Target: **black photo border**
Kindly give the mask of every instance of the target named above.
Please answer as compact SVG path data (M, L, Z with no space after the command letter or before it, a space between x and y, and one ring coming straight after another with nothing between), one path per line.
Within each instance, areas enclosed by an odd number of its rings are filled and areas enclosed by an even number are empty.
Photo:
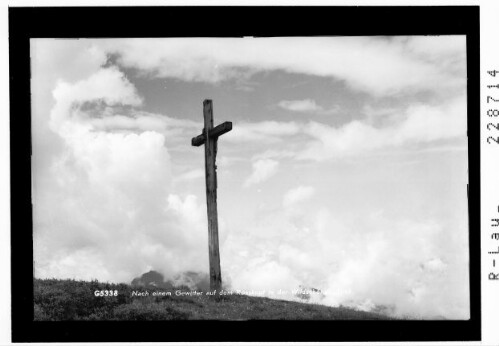
M11 189L11 251L12 307L12 342L128 342L275 341L464 341L481 340L480 239L480 163L479 6L350 6L346 7L326 6L162 6L158 7L9 7L9 22ZM469 181L470 307L470 319L465 321L453 320L340 321L162 321L133 322L89 321L65 321L55 322L33 321L33 229L31 192L30 38L111 38L134 37L213 37L272 36L359 36L363 35L466 35L467 47L467 92Z

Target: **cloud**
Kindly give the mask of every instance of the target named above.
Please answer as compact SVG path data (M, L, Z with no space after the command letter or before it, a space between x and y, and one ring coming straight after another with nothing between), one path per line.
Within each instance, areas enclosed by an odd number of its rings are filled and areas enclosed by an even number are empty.
M53 93L56 104L51 114L50 124L52 129L56 132L64 131L61 127L64 125L71 126L72 122L67 117L68 108L81 105L86 102L103 100L108 106L119 105L139 106L142 102L142 98L137 94L135 87L129 82L121 71L114 67L100 69L86 79L79 81L74 84L59 81ZM71 131L71 129L66 130Z
M427 270L439 272L443 271L448 266L439 258L434 258L430 260L429 260L422 265L423 270Z
M253 170L252 174L248 177L244 183L245 188L251 185L260 183L267 180L271 177L277 173L279 162L271 159L262 159L254 162L252 166Z
M164 117L148 116L135 117L122 115L113 115L91 120L92 126L95 130L107 132L118 130L125 130L142 132L149 131L161 132L166 130L166 123Z
M276 292L284 287L294 287L298 285L298 281L294 277L292 272L289 267L284 266L274 261L262 261L260 258L249 262L244 271L242 271L234 277L233 276L232 281L237 283L234 289L240 289L240 290L261 292L261 295L270 296L269 291L274 291Z
M116 133L121 132L125 134L151 132L163 135L165 141L185 141L191 136L192 130L202 128L202 123L184 119L177 119L164 115L146 112L139 109L143 102L142 97L138 95L135 86L129 82L124 73L114 67L100 69L89 77L72 84L62 81L58 82L53 92L56 103L51 112L49 125L52 130L68 140L80 134L85 135L92 131L97 136L101 133Z
M315 100L309 99L305 99L303 100L285 100L278 102L278 106L286 110L292 111L295 112L319 112L324 111L322 107L316 104Z
M35 276L125 282L153 268L168 276L183 270L207 270L206 206L203 199L182 191L174 184L202 178L203 170L189 168L187 158L179 176L173 177L176 156L172 160L172 142L183 136L193 137L186 130L203 128L201 123L146 112L142 108L144 100L124 72L115 67L100 66L107 52L119 52L122 66L136 67L146 76L218 83L233 79L244 80L259 71L281 70L340 79L351 87L377 96L400 92L460 90L463 61L463 38L366 38L347 40L301 40L305 44L296 51L296 40L261 41L255 47L216 41L196 47L196 40L171 46L162 40L143 41L143 53L135 40L113 43L89 40L94 55L84 77L77 73L57 84L50 113L52 134L61 142L61 148L49 161L51 170L41 178L35 167L33 192ZM320 162L341 157L361 156L390 148L432 150L455 147L455 142L465 138L466 103L455 99L439 103L437 99L427 104L391 108L363 119L336 126L315 122L291 122L269 121L236 124L230 135L222 140L247 146L268 146L251 158L253 171L246 181L247 186L278 178L278 184L270 184L273 195L266 208L243 210L249 214L225 231L224 220L220 219L221 257L224 281L231 281L234 289L291 290L302 286L320 288L326 296L320 303L332 306L344 305L366 310L384 309L392 315L427 318L469 318L467 229L454 218L444 221L430 217L388 218L383 212L346 215L321 199L320 182L280 180L281 159L312 159ZM235 172L243 158L221 155L220 165L232 165ZM374 59L389 58L378 72L365 57L368 52ZM383 74L392 62L400 74ZM356 71L351 58L363 63ZM293 162L299 170L309 164ZM225 58L221 47L232 52ZM366 109L370 114L381 109ZM262 46L270 53L261 54ZM246 191L251 205L251 191ZM292 295L280 298L299 299Z
M248 78L257 72L277 70L338 79L346 82L351 88L377 95L394 94L403 91L414 92L428 90L437 91L465 84L464 72L466 68L465 59L465 36L426 36L424 37L399 37L395 38L375 37L295 37L242 39L234 38L191 38L116 40L101 40L95 44L108 53L117 54L119 63L126 67L135 68L149 75L160 78L175 78L187 81L218 83L233 79L239 80ZM441 62L451 58L448 65Z
M448 36L434 36L429 39L424 36L398 37L394 37L393 41L404 45L405 49L422 59L429 61L438 65L447 65L447 69L451 70L453 69L462 68L461 64L466 58L465 41L465 37L457 35L452 35ZM447 61L441 61L443 57Z
M308 186L300 186L290 190L284 195L283 199L283 203L284 207L289 207L297 203L310 198L312 197L315 191L314 187Z
M281 141L282 137L286 137L298 134L301 130L299 124L293 122L263 121L262 122L248 123L248 122L235 125L231 131L231 135L223 139L229 142L235 142L240 143L247 142L270 143L275 143Z
M191 180L200 179L204 177L205 177L205 173L203 169L194 169L179 175L174 178L175 182L189 181Z
M231 139L237 142L241 138L258 138L257 143L262 144L272 143L277 145L253 156L253 160L268 159L280 159L284 158L321 161L371 155L388 150L401 152L412 151L463 150L465 145L467 126L467 108L465 99L458 97L437 105L417 104L410 105L405 108L392 108L384 109L364 107L365 118L351 121L338 126L331 126L318 121L269 123L267 122L243 125L241 132ZM292 143L280 141L287 136L293 139ZM432 144L431 148L421 148L428 144Z
M47 171L54 156L59 154L62 149L61 139L49 127L48 121L50 116L50 110L54 104L52 92L59 78L64 74L64 81L73 83L98 71L106 61L106 53L100 49L92 49L91 44L83 45L80 40L44 39L32 39L30 43L31 69L31 96L32 124L31 128L32 134L32 167L35 172ZM33 183L38 184L40 180L34 177Z
M203 126L200 123L188 120L176 119L163 115L134 110L131 112L125 110L126 115L120 114L115 114L117 110L109 107L96 107L93 109L86 109L79 117L91 125L93 129L106 132L127 131L137 132L152 131L164 134L168 140L188 135L187 131L191 131ZM99 115L96 116L89 115L90 111Z
M315 100L309 99L304 99L302 100L283 100L278 103L278 107L293 112L309 113L322 114L332 114L338 111L339 107L334 107L330 109L325 109L321 106L316 104Z
M230 234L223 248L223 254L232 260L225 265L226 276L230 277L234 289L251 289L265 291L267 296L277 298L268 291L282 290L289 292L301 286L320 289L326 296L317 303L333 306L345 306L368 311L378 311L397 317L430 319L434 318L465 319L469 318L468 282L466 249L467 245L465 229L442 224L430 219L422 221L387 218L381 213L368 214L361 218L356 214L349 216L333 212L325 207L305 211L286 209L269 213L259 212L244 228ZM277 296L278 299L299 300L293 294ZM450 236L454 234L463 234L458 237Z
M192 126L183 122L133 110L142 104L142 99L123 73L115 68L101 68L87 78L73 83L60 81L53 92L55 103L50 113L50 128L62 140L63 152L55 157L47 177L36 179L46 184L34 184L34 213L35 275L39 277L94 279L105 281L126 281L150 269L157 269L168 275L185 270L204 270L207 257L205 246L207 241L205 211L194 195L183 196L171 193L172 178L170 155L165 143L166 139L164 129L171 125ZM127 116L117 114L128 107Z
M306 149L295 156L300 159L311 159L320 161L328 159L357 155L362 155L387 148L397 148L401 149L410 145L421 144L445 140L457 139L466 140L467 119L466 114L466 102L459 98L441 106L416 105L410 106L401 114L391 118L392 122L381 127L377 127L364 121L356 120L350 122L339 127L333 127L317 122L309 122L303 131L315 140L309 142Z
M296 153L294 151L288 150L279 150L269 149L261 153L256 154L251 158L254 160L260 159L279 158L279 159L286 158L291 158L295 157Z

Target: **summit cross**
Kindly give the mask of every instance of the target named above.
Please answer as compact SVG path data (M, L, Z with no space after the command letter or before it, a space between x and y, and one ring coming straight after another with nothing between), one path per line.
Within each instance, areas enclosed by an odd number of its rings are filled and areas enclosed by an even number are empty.
M192 146L198 146L205 145L205 169L208 226L209 256L210 278L210 289L219 293L222 286L222 281L220 263L217 206L217 188L216 165L217 143L219 137L232 129L232 122L225 122L213 128L213 109L212 100L204 100L203 105L204 127L202 134L192 138L191 142Z

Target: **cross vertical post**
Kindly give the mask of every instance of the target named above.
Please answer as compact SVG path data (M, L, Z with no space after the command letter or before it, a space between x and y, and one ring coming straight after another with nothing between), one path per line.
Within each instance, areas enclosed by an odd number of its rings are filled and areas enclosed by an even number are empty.
M217 137L210 138L210 132L213 128L213 109L211 100L206 100L203 102L204 128L206 137L205 144L205 169L208 224L209 258L210 274L210 289L219 291L221 289L222 281L220 265L219 243L218 230L217 203L217 192L216 165Z
M210 279L210 289L219 292L222 286L222 281L220 263L217 206L217 191L216 160L218 137L232 129L232 123L228 121L213 128L213 108L211 100L204 100L203 105L204 127L202 134L192 139L192 145L195 146L205 145L205 168L206 190L208 225L209 257Z

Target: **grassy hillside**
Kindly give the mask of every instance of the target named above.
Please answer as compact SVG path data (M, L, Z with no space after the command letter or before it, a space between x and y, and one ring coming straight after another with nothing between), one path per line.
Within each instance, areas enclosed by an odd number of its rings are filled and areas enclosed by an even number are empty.
M235 294L222 296L218 299L202 294L195 296L177 296L174 291L191 292L185 287L178 287L168 291L151 286L138 289L125 284L112 284L95 281L88 282L84 281L47 279L46 280L34 279L34 312L35 320L167 320L190 319L244 320L255 319L311 319L316 320L351 319L387 319L386 316L372 313L368 313L347 308L333 308L313 304L293 302ZM95 291L106 291L117 291L117 296L96 296ZM172 296L153 296L153 292L171 292ZM144 294L148 292L147 296L132 296L134 292Z

